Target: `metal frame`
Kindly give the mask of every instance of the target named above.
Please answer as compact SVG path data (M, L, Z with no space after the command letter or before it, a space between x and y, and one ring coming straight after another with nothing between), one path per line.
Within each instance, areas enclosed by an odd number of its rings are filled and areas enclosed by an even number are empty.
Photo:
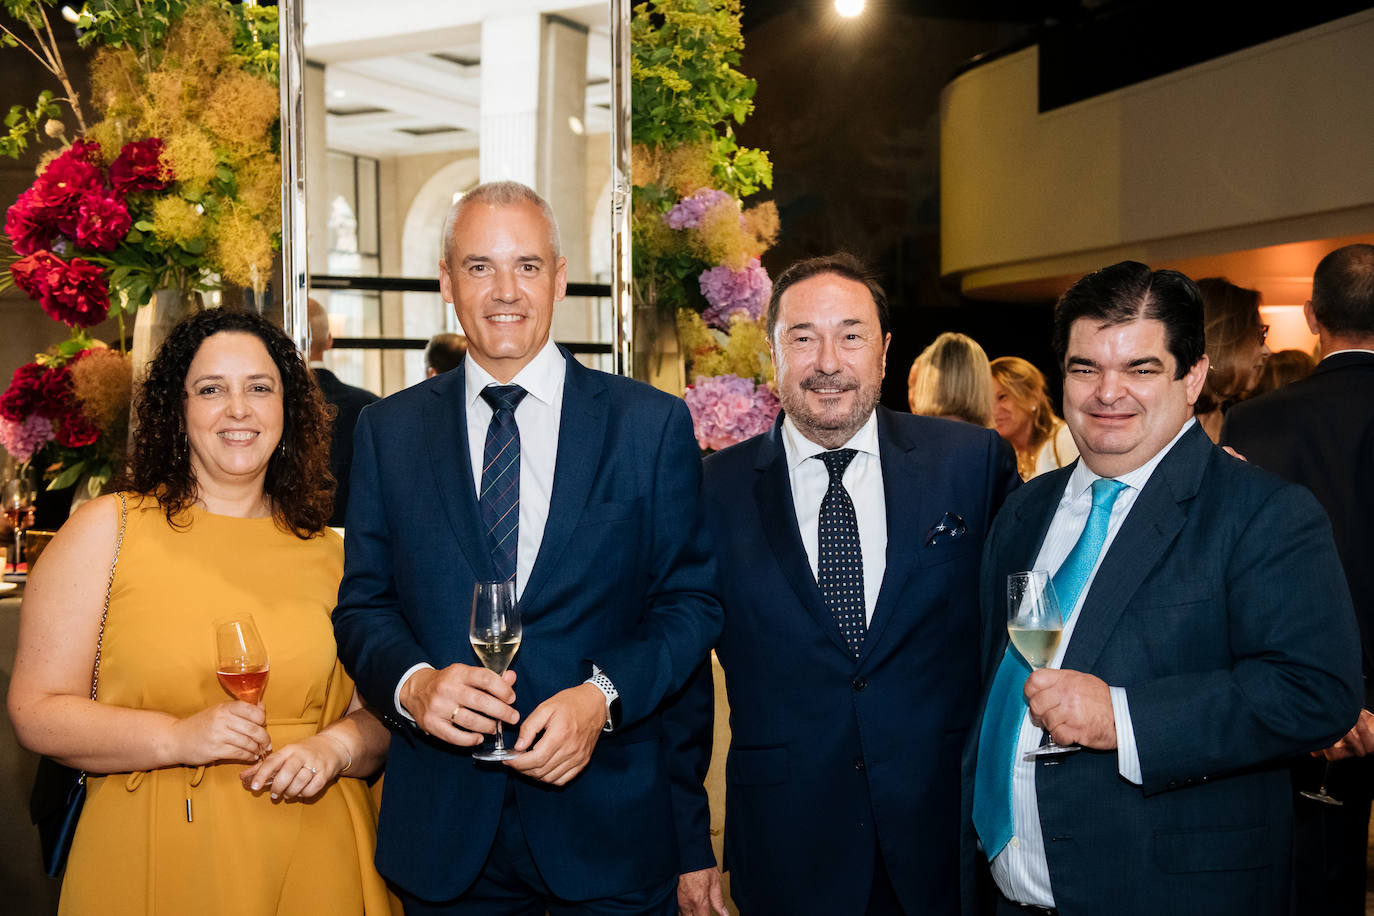
M631 238L630 222L632 209L631 161L630 24L631 0L610 0L610 42L612 58L611 91L612 211L613 246L612 295L615 319L614 342L616 374L634 376L633 351L634 334L631 284L632 280Z
M303 45L302 0L278 0L281 164L282 256L283 293L282 310L283 329L303 353L308 352L308 310L307 219L305 197L305 132L303 74L305 59Z

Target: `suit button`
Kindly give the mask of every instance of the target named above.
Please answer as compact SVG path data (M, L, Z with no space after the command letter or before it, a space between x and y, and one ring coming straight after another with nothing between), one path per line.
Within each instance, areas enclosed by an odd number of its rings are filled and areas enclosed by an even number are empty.
M854 760L854 766L856 770L861 771L865 770L865 763L862 757L856 757Z
M852 682L852 687L855 692L862 691L867 687L867 682L865 677L860 676L855 678Z

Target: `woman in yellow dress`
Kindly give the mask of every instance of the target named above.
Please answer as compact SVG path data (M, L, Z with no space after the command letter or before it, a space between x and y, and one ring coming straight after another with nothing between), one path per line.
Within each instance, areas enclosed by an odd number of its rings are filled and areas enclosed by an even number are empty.
M294 345L280 330L256 314L215 310L192 316L171 332L137 397L137 435L121 492L88 502L64 525L34 569L23 604L18 652L9 697L10 714L23 745L89 773L86 799L64 876L61 914L380 914L392 905L373 864L375 814L364 778L381 768L387 742L386 729L362 706L336 657L330 617L342 568L342 540L326 526L333 483L327 471L328 413ZM266 692L257 705L233 700L216 680L215 619L252 613L269 655ZM99 644L98 701L89 697ZM102 615L112 559L116 563L102 632Z

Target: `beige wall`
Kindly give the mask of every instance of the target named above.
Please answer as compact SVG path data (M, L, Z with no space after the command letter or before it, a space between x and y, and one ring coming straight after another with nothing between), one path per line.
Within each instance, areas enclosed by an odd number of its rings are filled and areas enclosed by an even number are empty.
M1368 167L1374 139L1374 12L1366 12L1043 114L1037 111L1038 49L1034 47L969 71L950 83L941 99L942 274L960 276L966 292L1056 274L1075 274L1129 256L1153 262L1367 231L1374 227L1374 171Z

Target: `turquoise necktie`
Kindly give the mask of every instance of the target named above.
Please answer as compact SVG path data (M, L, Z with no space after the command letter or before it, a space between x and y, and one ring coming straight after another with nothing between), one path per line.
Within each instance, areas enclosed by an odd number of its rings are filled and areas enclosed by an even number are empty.
M980 730L973 804L973 821L989 862L1003 849L1013 836L1012 773L1019 732L1027 710L1023 687L1032 669L1009 643L990 690ZM1092 572L1107 535L1112 507L1117 497L1126 485L1114 479L1100 478L1092 483L1092 507L1083 530L1074 546L1051 580L1062 612L1067 615L1071 613Z

